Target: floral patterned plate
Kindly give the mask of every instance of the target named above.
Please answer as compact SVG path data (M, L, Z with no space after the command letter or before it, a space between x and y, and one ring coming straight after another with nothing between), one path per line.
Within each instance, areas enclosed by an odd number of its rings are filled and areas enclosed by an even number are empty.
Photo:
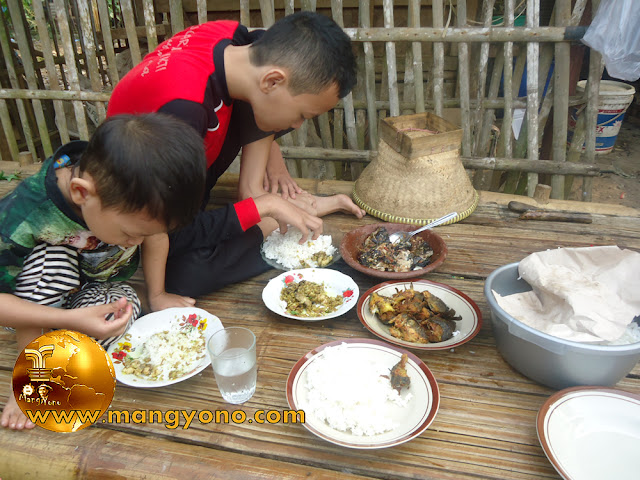
M289 318L302 321L319 321L337 317L344 314L357 304L359 293L358 285L350 277L335 270L324 268L309 268L288 271L281 274L269 281L262 293L263 300L268 309L279 315ZM343 303L334 311L326 315L310 317L296 316L286 311L286 302L280 299L281 290L287 285L293 282L299 282L305 280L319 284L323 284L327 294L333 296L342 295Z
M145 388L160 387L177 383L192 377L206 368L211 362L206 350L206 342L215 332L223 328L219 318L204 310L193 307L171 308L149 314L139 318L119 340L110 345L107 351L114 364L117 380L126 385ZM167 379L156 379L123 373L125 357L139 355L144 345L153 335L168 331L170 334L191 333L194 329L202 333L204 340L203 350L191 352L193 359L187 370L177 378Z

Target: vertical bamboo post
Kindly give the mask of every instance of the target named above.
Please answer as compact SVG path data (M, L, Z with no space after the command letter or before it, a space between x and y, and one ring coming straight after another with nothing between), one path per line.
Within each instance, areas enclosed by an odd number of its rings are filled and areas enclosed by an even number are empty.
M469 65L468 44L464 42L459 44L458 61L459 66L458 77L458 82L460 89L460 97L461 121L463 126L470 126L470 104L469 81ZM465 27L467 22L466 0L458 0L457 7L457 23L459 27ZM463 128L462 145L462 156L471 156L471 128Z
M478 63L478 77L479 83L476 98L476 110L471 125L475 125L474 140L472 147L473 155L481 157L485 156L486 143L489 141L490 125L485 126L483 116L484 109L482 102L485 96L485 88L487 76L490 42L482 42L480 48L480 55ZM494 0L485 0L482 9L482 23L485 28L491 28L494 4ZM492 123L491 118L488 123Z
M376 99L375 82L375 62L372 42L363 42L363 46L365 61L365 90L367 110L367 119L369 127L369 135L370 141L369 148L376 151L378 142L377 125L377 112L375 103ZM362 28L370 28L370 0L360 0L359 7L359 23Z
M423 75L422 44L419 42L412 42L411 46L412 50L413 64L413 70L415 97L415 113L425 112L425 103L424 94ZM409 26L415 28L420 28L420 0L409 0Z
M32 90L38 90L38 84L36 78L36 72L32 61L34 60L27 53L31 51L29 40L22 21L22 5L16 0L9 0L7 3L14 28L14 32L18 46L21 52L25 53L22 57L22 64L28 87ZM53 152L43 108L42 103L39 99L33 99L32 103L40 138L45 156L50 156ZM37 158L35 152L31 153Z
M61 37L61 41L70 88L76 91L81 91L75 60L75 49L73 39L72 39L66 14L65 6L63 0L54 0L56 14L56 18ZM74 100L73 105L80 138L87 140L89 139L89 134L83 102L78 100Z
M156 26L154 6L153 0L143 0L143 10L145 25L146 36L148 51L150 52L156 49L158 45L157 31ZM198 14L200 16L201 0L198 0ZM205 19L206 17L206 5L205 7Z
M437 116L442 116L443 112L444 86L444 43L440 42L433 42L433 49L434 62L433 67L433 78L432 82L433 88L434 111ZM444 13L443 0L433 0L432 4L433 28L441 28L444 26L443 19Z
M595 163L595 149L597 120L599 109L599 91L600 81L604 67L602 56L599 52L592 50L590 59L589 72L587 91L588 99L587 106L585 110L585 150L584 161L591 163ZM582 201L592 201L592 177L583 176L582 195Z
M19 157L19 149L16 138L6 100L0 98L0 121L2 125L3 131L8 144L11 160L17 161ZM8 160L7 158L2 160Z
M113 46L113 41L111 33L111 29L109 11L105 0L98 0L98 8L103 40L107 61L107 67L112 88L119 82L119 76L116 65L115 52ZM145 1L145 17L146 15L146 6L149 1Z
M260 6L263 24L264 28L268 28L275 23L275 17L273 1L271 0L260 0Z
M80 17L80 26L81 34L86 49L85 56L87 62L86 66L92 90L99 93L102 89L101 75L98 70L98 59L96 55L96 45L94 41L93 30L90 20L91 18L88 0L77 0ZM97 102L97 119L93 119L96 125L100 123L106 116L106 111L103 102Z
M3 53L10 83L12 88L19 89L20 87L16 70L13 62L12 51L6 29L4 19L0 19L0 43ZM36 149L34 144L28 115L24 103L23 99L16 99L16 104L26 144L29 151L36 155ZM14 159L16 162L18 158L17 150ZM8 131L7 127L3 124L3 128ZM13 126L11 126L11 132L13 132ZM6 107L6 102L3 103ZM8 124L11 125L11 120Z
M207 0L197 0L197 12L198 24L202 24L207 22L208 18L207 17Z
M250 27L250 0L240 0L240 23L246 27ZM285 1L285 8L288 3L289 2Z
M53 47L48 32L44 9L42 3L37 1L32 4L43 53L45 65L49 80L49 88L54 91L60 91L61 89L53 55ZM70 140L64 109L63 102L59 100L54 100L53 103L55 114L55 121L62 143L68 143ZM56 30L52 29L54 34Z
M142 60L136 29L135 20L132 7L131 0L121 0L121 6L123 18L133 65L137 65ZM172 13L172 25L173 23L173 11ZM174 1L169 5L173 5ZM172 30L175 32L178 30Z
M387 63L387 67L389 90L390 112L390 116L399 116L400 112L399 103L397 79L396 56L395 42L385 42L385 46ZM386 28L394 28L393 7L394 9L393 0L383 0L384 26Z
M570 72L570 45L566 42L555 43L555 47L554 86L553 127L552 151L553 161L558 162L566 162L568 117L569 78ZM569 26L571 12L571 0L557 0L555 7L555 20L556 26ZM558 199L564 199L564 178L559 175L552 175L551 180L551 198Z
M538 88L539 44L536 42L528 42L527 47L527 113L526 111L528 129L527 133L528 137L528 159L533 160L539 160L538 145L538 123L539 95ZM539 24L539 0L527 0L527 13L526 20L528 28L537 28ZM527 192L529 196L533 196L538 180L538 173L528 173L527 178Z
M513 152L512 139L513 109L513 42L505 42L504 47L503 89L504 103L502 130L500 137L503 147L503 156L507 158L512 158ZM505 0L505 27L513 27L514 23L514 0Z
M169 7L170 11L171 21L172 34L177 33L185 29L184 17L183 13L182 4L182 0L169 0Z

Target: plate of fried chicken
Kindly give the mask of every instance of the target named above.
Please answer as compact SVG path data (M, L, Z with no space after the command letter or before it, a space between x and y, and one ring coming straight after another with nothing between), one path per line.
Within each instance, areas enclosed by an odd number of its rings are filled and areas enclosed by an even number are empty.
M480 310L474 301L465 294L454 288L444 284L419 279L411 281L407 280L383 282L369 289L360 299L357 306L358 317L364 326L375 335L388 342L408 348L426 350L438 350L456 347L467 342L477 335L482 325L482 318Z

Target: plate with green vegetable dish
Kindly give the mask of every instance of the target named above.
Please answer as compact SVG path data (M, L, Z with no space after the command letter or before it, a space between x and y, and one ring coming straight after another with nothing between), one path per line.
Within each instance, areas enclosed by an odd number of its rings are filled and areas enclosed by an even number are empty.
M307 268L287 271L270 280L263 291L262 298L267 308L277 314L289 318L302 321L319 321L333 318L343 315L356 305L359 297L359 289L355 282L348 276L335 270L323 268Z

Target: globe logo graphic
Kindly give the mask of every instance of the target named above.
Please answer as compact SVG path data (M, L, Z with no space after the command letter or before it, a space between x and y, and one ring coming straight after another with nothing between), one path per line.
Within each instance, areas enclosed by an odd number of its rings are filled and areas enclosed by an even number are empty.
M70 432L79 430L96 422L110 406L115 390L116 379L113 365L105 350L94 340L86 335L70 330L56 330L44 334L31 342L19 355L13 371L13 390L18 405L28 418L37 425L49 430L59 432Z

